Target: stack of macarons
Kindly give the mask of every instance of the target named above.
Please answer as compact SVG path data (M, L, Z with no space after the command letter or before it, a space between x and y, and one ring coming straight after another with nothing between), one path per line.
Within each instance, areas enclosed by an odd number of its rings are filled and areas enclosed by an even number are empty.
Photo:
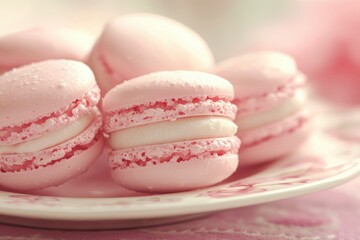
M190 190L216 184L226 179L236 171L239 165L250 165L275 159L290 153L302 143L308 134L308 114L303 108L305 97L305 78L298 70L291 57L279 53L263 52L250 54L215 65L211 51L203 39L189 28L171 19L151 14L127 14L110 20L96 42L84 33L67 29L34 29L11 33L0 38L0 132L0 187L19 191L39 189L62 184L86 171L104 150L108 155L109 172L114 182L134 191L160 193Z

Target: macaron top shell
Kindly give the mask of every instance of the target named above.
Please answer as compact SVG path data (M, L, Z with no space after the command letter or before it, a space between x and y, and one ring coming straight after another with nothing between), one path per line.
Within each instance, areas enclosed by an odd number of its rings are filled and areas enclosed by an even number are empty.
M97 86L92 72L89 67L82 63L77 61L65 60L49 60L24 66L13 70L6 73L0 77L0 128L19 125L36 120L44 116L47 116L69 105L76 100L80 98L93 88Z
M35 62L51 59L69 59L81 61L85 61L86 60L94 42L94 37L84 32L72 29L61 28L57 29L34 28L26 30L14 32L8 34L0 37L0 68L6 68L10 69L16 67Z
M103 109L106 111L114 111L123 108L131 107L135 105L151 103L166 99L174 99L186 97L197 97L204 96L224 98L230 101L234 98L234 90L232 85L229 81L214 75L206 73L194 71L163 71L149 74L132 79L117 86L107 93L103 100Z
M249 97L259 96L265 93L274 92L279 88L290 82L299 74L296 63L293 58L285 54L278 52L265 51L263 52L256 52L247 54L226 60L220 63L214 68L212 72L230 81L234 86L236 99L240 99Z
M214 60L212 53L206 43L200 36L184 25L168 18L148 13L139 13L122 16L114 19L107 24L102 35L97 43L94 51L98 51L102 62L106 64L113 76L119 82L156 71L179 70L203 70L208 68L213 64Z

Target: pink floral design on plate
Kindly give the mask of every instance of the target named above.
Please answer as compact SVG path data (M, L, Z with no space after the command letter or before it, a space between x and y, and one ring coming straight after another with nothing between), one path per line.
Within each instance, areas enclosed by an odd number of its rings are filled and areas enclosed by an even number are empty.
M272 164L259 173L246 178L234 181L222 188L208 191L199 195L200 197L223 198L252 194L267 192L275 190L284 189L291 187L298 186L322 180L341 173L349 169L358 164L357 159L350 161L346 161L346 155L351 155L351 152L339 151L343 159L334 164L334 161L314 155L299 154L280 160ZM247 169L242 170L247 172Z
M180 202L185 198L177 197L158 197L154 196L156 197L146 197L130 200L124 200L120 199L114 202L104 203L95 203L91 206L107 206L105 207L114 206L125 206L123 207L137 205L139 206L144 205L148 205L154 203L159 203L163 204L168 203L176 203Z

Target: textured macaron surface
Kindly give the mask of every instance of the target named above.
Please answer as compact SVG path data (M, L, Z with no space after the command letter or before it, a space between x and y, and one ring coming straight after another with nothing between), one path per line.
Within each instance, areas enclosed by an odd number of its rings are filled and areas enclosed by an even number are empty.
M225 98L232 100L234 96L234 90L230 82L214 75L195 71L164 71L162 72L157 72L135 78L125 82L124 84L118 86L108 93L104 99L103 107L108 111L113 111L122 108L127 108L132 106L150 102L155 102L159 100L186 97L209 96L214 97Z
M9 70L9 69L32 63L50 59L69 59L83 61L87 58L95 39L90 35L84 32L72 29L62 28L57 29L37 28L34 28L10 33L0 37L0 72L1 68Z
M103 100L103 104L105 125L105 131L112 131L127 127L166 120L172 120L184 117L204 115L217 115L226 116L231 119L235 118L236 108L231 102L233 99L233 87L229 82L219 77L210 74L193 71L166 71L145 75L131 80L119 85L106 94Z
M114 169L118 168L122 169L129 168L133 168L158 165L162 163L169 162L177 163L198 159L205 160L211 158L215 158L224 156L237 154L240 144L238 137L226 137L223 138L199 139L195 140L155 145L151 145L132 148L127 148L112 152L109 158L110 167Z
M95 106L98 102L100 98L100 91L95 82L94 76L89 68L84 64L80 62L68 60L49 60L42 62L36 63L15 69L6 73L0 77L0 143L4 145L22 142L41 135L46 132L64 125L71 121L75 121Z

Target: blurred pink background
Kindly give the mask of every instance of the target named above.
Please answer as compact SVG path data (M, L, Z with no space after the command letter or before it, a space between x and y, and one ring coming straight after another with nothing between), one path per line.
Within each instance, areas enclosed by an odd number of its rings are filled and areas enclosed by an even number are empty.
M82 29L98 36L107 20L113 17L133 12L151 12L167 16L185 24L200 34L208 43L218 61L250 51L259 50L279 50L290 54L295 57L301 70L307 74L311 83L316 86L317 92L336 103L344 105L360 106L360 44L360 2L356 0L314 0L310 1L300 0L184 0L79 0L75 1L65 0L30 0L26 1L16 0L1 0L0 5L0 35L18 29L30 27L35 25L48 26L64 26Z
M36 25L47 26L66 26L85 30L96 35L100 33L103 26L107 20L115 16L133 12L151 12L163 15L177 20L187 25L203 36L209 44L218 60L234 55L233 49L237 49L247 38L251 32L271 20L279 17L296 2L285 0L210 0L170 0L91 0L78 0L74 1L66 0L30 0L26 1L16 0L0 0L0 34L1 34L21 28L25 28Z

